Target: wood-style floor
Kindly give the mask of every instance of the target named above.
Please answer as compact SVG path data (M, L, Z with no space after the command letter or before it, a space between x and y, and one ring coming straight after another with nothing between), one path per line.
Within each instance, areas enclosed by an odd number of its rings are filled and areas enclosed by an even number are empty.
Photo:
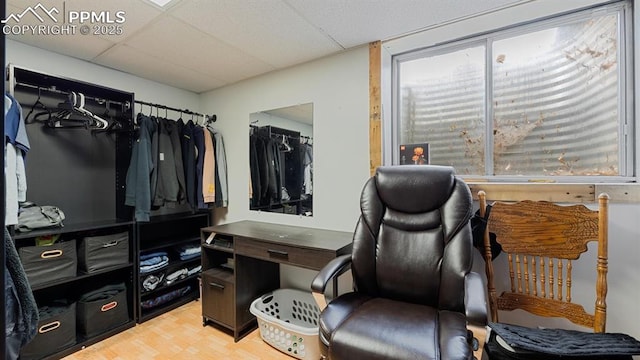
M234 342L232 336L211 326L202 327L201 304L198 300L187 304L93 345L64 358L63 360L118 360L203 359L238 360L288 360L295 359L270 346L260 338L259 331L255 330L238 342Z

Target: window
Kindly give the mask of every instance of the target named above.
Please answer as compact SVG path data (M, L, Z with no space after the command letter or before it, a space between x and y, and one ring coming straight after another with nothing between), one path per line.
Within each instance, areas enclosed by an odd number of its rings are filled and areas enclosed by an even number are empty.
M468 39L396 55L392 58L394 99L392 115L395 130L392 136L392 156L394 163L408 163L399 150L401 145L428 143L430 164L453 165L458 174L516 179L563 177L574 182L577 178L630 180L633 175L633 140L630 84L631 49L630 8L626 2L500 30Z

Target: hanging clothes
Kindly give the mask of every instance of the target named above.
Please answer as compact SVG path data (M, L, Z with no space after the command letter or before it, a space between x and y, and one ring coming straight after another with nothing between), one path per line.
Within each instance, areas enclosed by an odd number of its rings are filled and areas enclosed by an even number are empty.
M280 174L281 170L279 148L278 143L273 139L268 139L266 146L268 169L268 179L267 193L265 203L275 202L279 202L281 198L281 191Z
M178 179L175 156L171 138L170 130L174 130L173 121L164 118L157 119L158 124L157 131L158 135L157 140L158 154L156 163L154 163L154 168L157 169L157 179L156 188L153 201L153 207L158 208L166 205L171 208L175 206L178 202L178 198L180 189L180 184Z
M270 177L269 176L269 162L267 156L267 145L265 141L262 137L257 137L257 148L258 160L259 172L261 187L260 185L261 191L259 195L259 206L261 205L268 204L268 200L269 186Z
M184 123L181 121L172 121L167 124L167 130L169 134L173 151L173 155L175 163L175 170L178 183L177 202L179 204L184 204L186 201L186 188L184 164L182 152L181 138L182 130Z
M146 222L150 220L151 202L152 202L151 177L154 172L153 163L152 140L153 135L156 131L156 122L149 117L142 114L137 114L137 122L139 129L138 138L133 146L131 159L126 178L125 201L125 205L132 206L135 208L134 214L136 221Z
M195 124L190 119L182 128L182 135L181 140L185 182L186 200L193 210L197 208L197 200L196 193L197 189L196 170L196 164L197 160L196 147L194 139L194 132Z
M228 184L227 173L226 152L222 135L219 133L214 131L212 127L208 129L213 133L215 150L216 168L216 207L228 207Z
M185 123L182 119L175 121L164 118L157 118L138 113L139 137L133 148L132 157L127 175L127 184L125 204L136 207L136 221L148 221L152 211L165 207L172 208L179 204L187 203L193 211L209 209L210 205L224 206L228 204L226 157L222 135L217 135L190 120ZM220 144L216 148L216 141ZM139 182L138 187L134 186Z
M158 169L157 167L159 155L159 139L158 122L156 117L150 116L151 120L155 125L151 134L151 150L152 170L150 180L151 209L157 209L158 207L154 205L156 197L157 186L158 182Z
M30 147L21 105L19 103L14 97L9 94L5 94L5 136L7 136L10 142L13 144L25 154L29 151ZM10 103L9 109L6 108L9 101ZM8 125L10 130L8 130L7 125Z
M313 150L311 144L302 144L301 148L303 153L302 157L303 159L304 178L303 183L303 195L312 195L313 191L313 181L312 177L313 171Z
M261 181L260 166L258 152L258 143L259 141L257 133L251 133L250 138L250 147L249 151L250 155L250 173L251 191L250 198L251 208L256 207L260 205L260 200L262 192Z
M14 225L18 224L18 219L19 203L26 201L26 197L27 185L24 158L29 150L30 146L27 135L21 105L10 95L6 93L4 97L5 132L5 225Z
M202 188L203 199L204 203L215 203L215 194L216 190L215 185L215 151L213 143L213 136L210 131L203 129L205 153L204 151Z
M194 126L193 136L196 149L196 162L195 166L196 172L196 192L195 190L196 209L205 209L209 208L205 205L203 193L203 179L204 157L205 152L204 133L204 129L199 126Z

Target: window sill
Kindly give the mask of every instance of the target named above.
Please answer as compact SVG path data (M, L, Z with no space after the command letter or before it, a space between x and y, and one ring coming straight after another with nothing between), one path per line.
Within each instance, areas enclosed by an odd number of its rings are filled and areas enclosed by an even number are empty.
M481 190L485 191L489 200L496 201L543 200L555 202L580 203L593 203L597 202L597 196L602 193L607 193L610 197L610 202L615 203L640 203L640 183L594 183L590 184L582 183L525 183L503 182L486 182L470 180L465 180L471 190L474 200L477 200L477 193Z

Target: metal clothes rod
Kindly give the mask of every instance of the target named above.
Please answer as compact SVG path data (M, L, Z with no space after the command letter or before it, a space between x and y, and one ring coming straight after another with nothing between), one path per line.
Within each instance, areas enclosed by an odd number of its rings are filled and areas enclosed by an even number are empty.
M142 105L146 105L152 107L156 107L154 108L169 110L185 114L198 116L204 118L205 120L215 122L216 120L216 115L211 116L199 113L186 109L180 109L160 104L137 100L134 100L134 102Z
M34 85L26 83L16 82L15 85L18 86L25 87L33 89L40 91L46 91L52 93L64 95L69 96L70 92L60 90L53 88ZM128 102L124 104L118 101L114 101L104 98L93 97L85 95L85 99L94 101L100 104L107 102L111 104L124 105L127 107L131 105ZM80 92L75 92L78 93Z

